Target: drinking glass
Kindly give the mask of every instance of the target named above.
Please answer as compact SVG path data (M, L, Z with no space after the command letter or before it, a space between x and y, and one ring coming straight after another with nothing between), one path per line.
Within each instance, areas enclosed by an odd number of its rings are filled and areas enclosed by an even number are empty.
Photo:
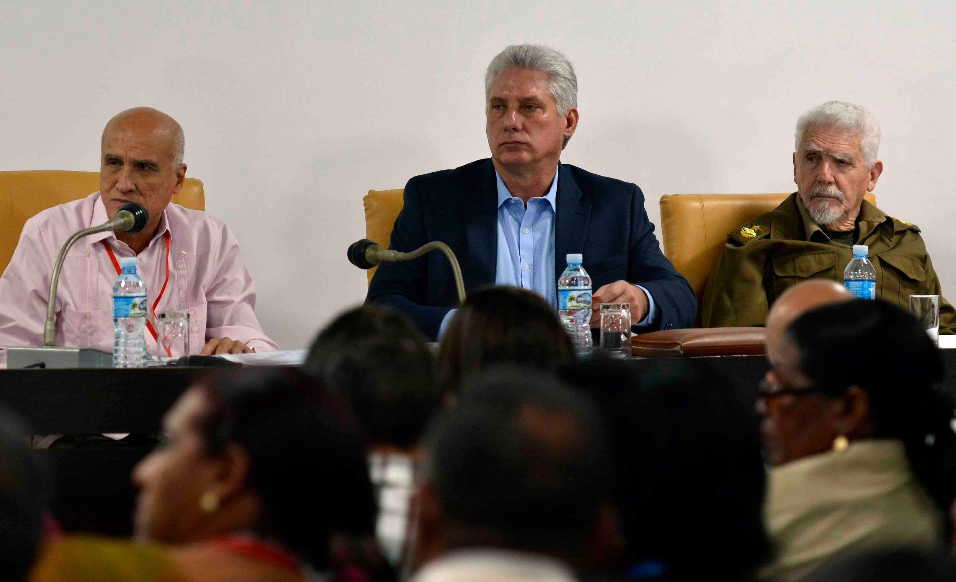
M631 333L631 322L630 307L628 303L603 303L600 308L600 350L613 357L627 358L631 353L630 337Z
M160 350L158 355L160 360L166 361L188 356L190 352L189 337L189 313L184 311L173 311L158 314L158 335Z

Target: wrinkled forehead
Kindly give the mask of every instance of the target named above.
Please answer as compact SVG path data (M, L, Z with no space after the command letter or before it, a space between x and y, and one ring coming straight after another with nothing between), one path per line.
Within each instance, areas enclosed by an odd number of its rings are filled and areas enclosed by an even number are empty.
M855 129L842 127L837 125L817 125L808 126L800 139L800 150L805 151L813 151L832 154L845 154L862 155L862 148L863 132Z
M169 133L159 128L152 130L126 126L108 128L104 132L100 150L105 154L124 155L128 154L143 159L158 159L162 157L169 159L175 159L175 141Z

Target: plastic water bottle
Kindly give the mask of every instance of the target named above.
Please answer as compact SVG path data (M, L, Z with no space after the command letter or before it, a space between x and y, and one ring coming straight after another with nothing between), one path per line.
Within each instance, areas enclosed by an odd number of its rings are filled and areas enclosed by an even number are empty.
M844 285L857 299L876 299L876 272L868 257L868 245L853 245L853 257L844 270Z
M590 353L592 346L592 338L590 328L590 321L592 309L592 280L582 266L582 254L567 254L566 258L567 266L557 281L559 315L571 339L576 352L580 355Z
M113 368L136 368L144 366L145 354L145 333L147 309L147 292L145 283L138 275L135 257L125 257L120 259L121 273L113 287L113 313L114 331Z

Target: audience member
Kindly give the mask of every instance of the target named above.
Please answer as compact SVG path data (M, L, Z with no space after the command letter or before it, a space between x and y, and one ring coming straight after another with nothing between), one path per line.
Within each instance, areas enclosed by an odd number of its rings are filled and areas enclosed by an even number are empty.
M469 374L497 364L510 364L548 371L553 370L560 364L572 360L574 353L570 341L553 307L535 293L521 288L505 286L483 288L472 293L454 315L440 346L438 360L438 380L446 396L456 394Z
M758 421L751 398L707 365L669 364L665 372L640 380L631 364L622 361L592 360L572 364L562 371L562 378L591 395L599 407L606 431L615 473L614 498L626 547L613 566L611 579L684 581L715 580L739 581L753 579L757 567L769 558L770 545L762 518L766 476L761 454Z
M472 379L456 406L440 416L426 440L426 470L421 488L416 562L424 565L413 578L417 582L464 580L520 580L573 581L572 567L585 565L594 548L605 544L610 528L607 507L610 484L604 437L597 415L587 401L568 390L555 379L524 369L494 371Z
M44 537L44 517L48 506L49 482L45 468L26 446L31 431L12 413L0 407L0 571L3 579L18 582L24 580L37 557Z
M365 305L343 312L317 335L310 348L303 367L306 372L320 379L331 390L346 398L372 445L391 445L407 449L417 443L425 427L441 403L435 379L434 359L423 335L406 316L391 308L379 305Z
M425 427L442 403L435 376L435 361L424 336L406 316L388 306L368 304L346 311L320 332L312 344L303 367L306 372L321 379L329 389L348 400L358 420L364 428L371 446L369 457L372 481L376 487L379 504L376 532L378 544L392 563L397 565L403 555L418 457L416 445ZM364 556L376 555L366 542L357 552L350 552L352 561L364 562Z
M343 402L294 369L255 369L208 377L187 390L164 419L167 444L142 461L134 471L134 480L141 490L135 520L137 538L177 545L173 555L189 576L204 580L303 580L308 569L327 569L330 536L337 532L371 534L375 510L362 441Z
M816 307L832 303L851 300L854 296L850 293L844 285L827 279L812 279L797 284L783 292L779 298L775 301L768 314L766 322L766 343L768 353L776 352L790 323L800 315Z
M778 580L800 580L823 562L840 553L878 546L937 545L943 540L943 513L948 509L956 491L956 466L953 462L954 434L951 425L954 407L951 398L933 385L942 379L943 365L939 351L913 316L886 302L857 300L818 307L798 317L788 328L778 346L767 354L772 368L765 376L758 402L767 457L773 468L770 474L766 512L769 530L778 548L774 563L762 573Z

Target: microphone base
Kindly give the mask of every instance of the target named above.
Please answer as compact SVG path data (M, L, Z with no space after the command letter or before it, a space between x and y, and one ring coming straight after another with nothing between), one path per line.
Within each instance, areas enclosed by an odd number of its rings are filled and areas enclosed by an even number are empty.
M64 347L6 347L7 369L35 368L39 369L68 368L112 368L112 354L92 349Z

